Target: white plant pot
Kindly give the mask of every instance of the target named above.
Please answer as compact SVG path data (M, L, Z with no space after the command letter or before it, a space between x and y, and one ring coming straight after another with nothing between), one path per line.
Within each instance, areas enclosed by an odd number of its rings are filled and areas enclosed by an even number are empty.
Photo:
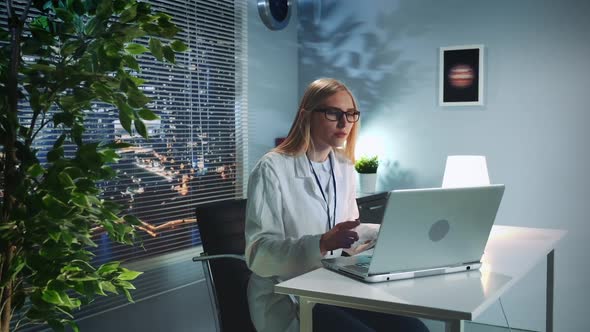
M357 173L358 177L358 191L362 193L374 193L376 188L377 173L368 173L360 174L362 173Z

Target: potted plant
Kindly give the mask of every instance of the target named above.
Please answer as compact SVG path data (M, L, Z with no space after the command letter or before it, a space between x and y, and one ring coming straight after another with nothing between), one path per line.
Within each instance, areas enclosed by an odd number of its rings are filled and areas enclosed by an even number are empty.
M103 228L115 242L130 244L134 242L135 228L142 223L134 216L121 216L117 205L102 198L100 182L117 175L108 164L118 160L117 149L130 145L114 142L92 142L85 135L85 115L92 111L91 104L112 104L122 126L128 132L148 138L144 121L158 118L147 106L149 101L140 88L142 82L135 74L141 70L135 56L148 51L157 59L175 63L175 52L187 49L183 43L173 39L179 30L168 15L153 12L148 3L129 0L32 0L15 2L8 0L2 2L3 11L8 14L8 30L0 28L0 220L0 332L5 332L22 327L21 321L11 324L12 315L19 310L25 315L25 324L46 323L55 330L62 330L66 324L78 331L71 312L95 297L118 293L125 294L131 300L129 290L134 288L130 282L141 273L122 268L118 262L109 262L97 267L92 265L92 253L87 248L97 246L92 240L93 229ZM40 155L35 144L47 126L58 132L51 148ZM144 42L134 42L141 37Z
M358 191L362 193L373 193L375 192L377 176L377 171L379 163L377 155L372 157L362 157L355 162L355 169L358 174Z

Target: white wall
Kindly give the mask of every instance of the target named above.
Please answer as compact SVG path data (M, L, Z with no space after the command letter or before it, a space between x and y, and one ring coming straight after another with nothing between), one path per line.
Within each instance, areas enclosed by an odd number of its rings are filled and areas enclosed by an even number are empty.
M503 1L367 0L323 0L321 24L315 26L303 19L299 36L302 47L300 58L300 90L310 79L323 75L336 77L348 83L359 100L363 114L360 151L379 153L385 161L379 172L379 189L440 186L446 156L450 154L482 154L487 156L490 175L493 182L506 184L506 191L497 219L497 224L567 229L569 234L556 250L555 331L586 331L589 291L585 281L590 270L585 254L590 251L589 236L590 159L588 151L590 116L587 100L590 84L590 2L569 0L565 1L537 0ZM484 44L486 48L485 75L485 107L444 108L437 106L438 78L438 47L465 44ZM541 263L502 300L511 324L517 327L543 331L545 322L545 263ZM499 306L494 305L479 320L484 322L503 324Z
M249 86L248 92L249 114L249 165L248 172L252 169L260 157L273 148L275 138L286 136L296 113L298 102L297 12L296 8L292 13L289 24L285 29L278 31L272 31L266 28L260 19L258 14L255 0L249 0L249 20L248 24L249 34L248 50L249 64L248 68Z

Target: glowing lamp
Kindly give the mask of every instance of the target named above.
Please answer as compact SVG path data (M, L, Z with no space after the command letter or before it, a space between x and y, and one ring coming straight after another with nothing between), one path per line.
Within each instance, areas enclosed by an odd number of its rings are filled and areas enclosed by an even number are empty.
M463 187L484 186L490 184L485 156L463 155L447 156L442 186L444 188Z

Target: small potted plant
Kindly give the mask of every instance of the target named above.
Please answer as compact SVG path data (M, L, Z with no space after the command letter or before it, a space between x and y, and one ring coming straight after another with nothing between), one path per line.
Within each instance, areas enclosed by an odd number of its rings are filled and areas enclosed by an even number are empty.
M375 192L377 176L377 171L379 163L377 155L372 157L362 157L355 162L355 168L358 174L358 191L362 193L371 193Z

